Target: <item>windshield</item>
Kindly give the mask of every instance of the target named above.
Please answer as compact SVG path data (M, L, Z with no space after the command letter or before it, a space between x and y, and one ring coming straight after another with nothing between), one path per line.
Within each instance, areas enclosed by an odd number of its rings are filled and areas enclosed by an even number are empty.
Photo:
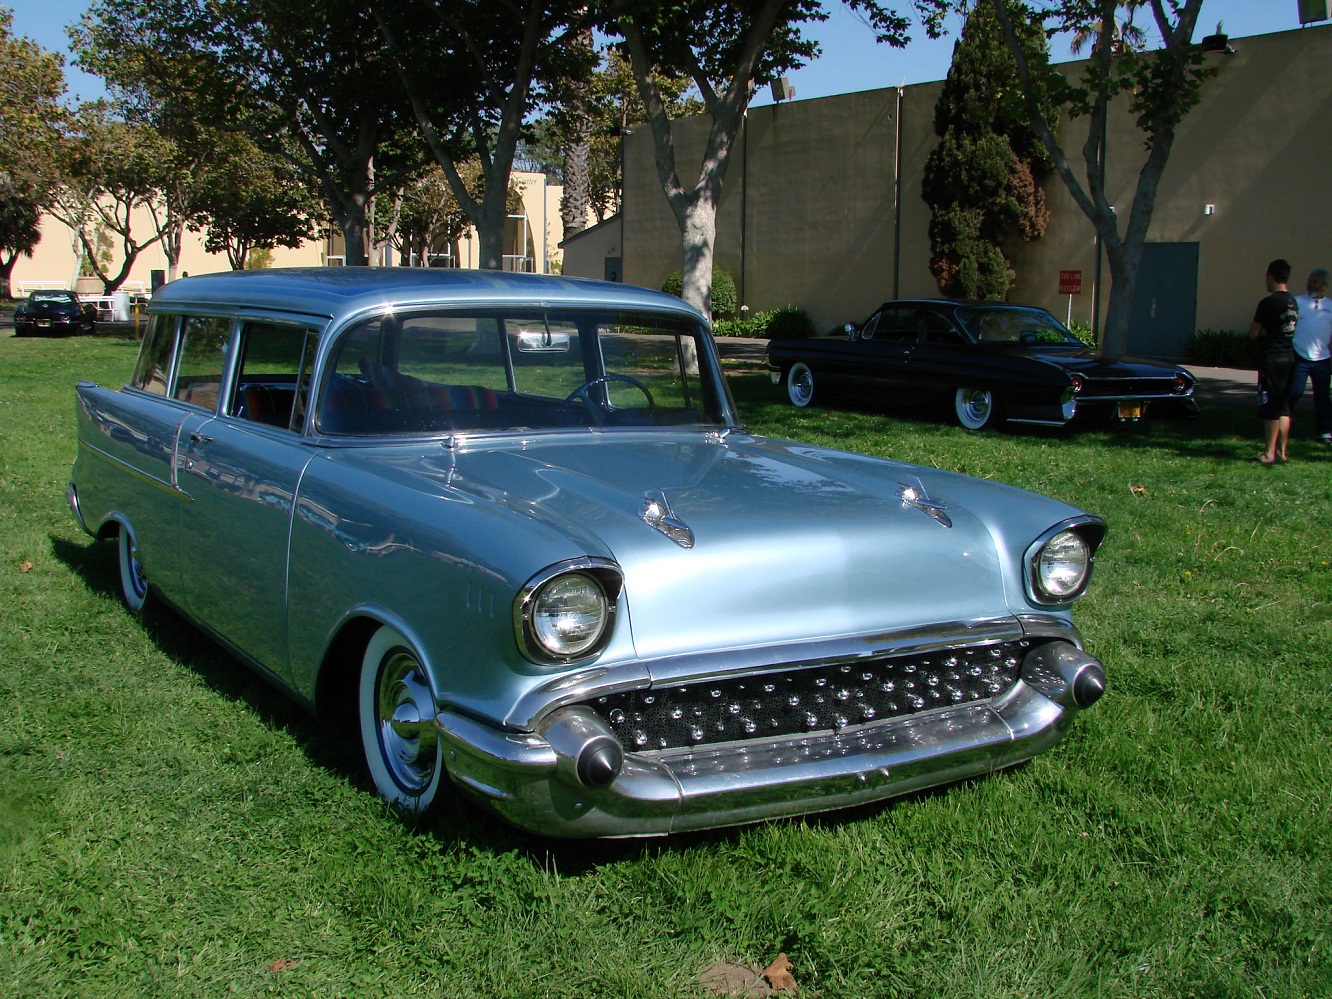
M37 291L30 294L29 301L33 303L49 302L56 303L69 303L74 301L73 295L67 291L60 291Z
M1004 308L959 308L956 316L973 338L980 342L1002 342L1081 346L1081 342L1049 313L1038 309Z
M347 435L420 434L465 430L550 429L579 427L726 426L730 407L701 330L685 318L666 315L581 310L497 309L470 311L446 310L375 317L346 330L331 352L317 422L320 432Z

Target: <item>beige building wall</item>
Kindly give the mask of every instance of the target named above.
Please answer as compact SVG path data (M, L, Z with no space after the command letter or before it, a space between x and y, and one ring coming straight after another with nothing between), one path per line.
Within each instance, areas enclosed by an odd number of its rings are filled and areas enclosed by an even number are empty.
M16 296L38 287L73 288L77 278L81 249L76 245L73 230L50 215L42 218L40 242L31 258L21 257L15 265L11 280L11 290ZM187 231L182 249L180 268L182 273L205 273L230 269L225 254L208 254L203 247L203 235ZM123 287L127 291L150 291L153 270L161 270L167 277L168 263L160 243L155 243L139 255ZM277 248L273 252L273 266L322 266L324 262L324 245L317 241L296 249ZM132 215L131 232L140 243L154 234L152 219L146 209ZM119 238L113 234L111 273L118 271L123 258ZM101 283L97 280L95 293L101 293Z
M896 88L751 109L729 167L718 219L716 263L735 275L743 303L754 311L792 305L806 309L820 329L863 318L879 303L893 296L938 296L929 268L928 210L920 195L925 158L936 143L932 119L941 82L904 87L899 98ZM1202 103L1182 122L1160 190L1148 241L1198 243L1197 328L1247 329L1269 259L1280 256L1292 261L1299 286L1311 266L1332 266L1332 208L1328 187L1332 148L1332 24L1231 41L1235 53L1209 55L1218 75L1204 85ZM1044 239L1012 248L1017 280L1011 298L1041 305L1065 318L1071 299L1057 294L1060 270L1082 270L1082 294L1072 299L1072 319L1090 322L1095 251L1094 231L1056 175L1045 184L1053 219ZM650 129L638 126L626 140L623 245L604 247L623 251L625 280L654 288L680 266L680 234L658 182ZM1124 103L1112 117L1108 147L1109 195L1127 213L1146 151ZM679 123L676 138L681 180L695 181L708 122L701 118ZM1076 175L1086 176L1081 151L1086 125L1064 121L1060 136ZM602 269L580 257L578 274L600 278ZM1109 267L1103 263L1102 310L1109 302ZM893 194L900 177L901 201L895 208Z
M560 269L562 253L559 246L564 230L559 208L563 187L547 183L545 174L516 172L511 177L522 193L524 220L514 225L522 246L513 246L513 252L526 258L521 265L538 272ZM72 231L52 216L44 216L41 227L42 237L32 258L19 258L11 279L11 290L16 296L39 287L74 288L81 251L75 244ZM200 274L231 269L225 255L205 252L203 235L186 231L179 270L183 273ZM272 250L272 267L322 267L328 262L329 239L315 240L294 249L280 247ZM141 252L123 288L133 292L150 290L153 270L168 271L167 259L159 243ZM474 231L460 243L461 267L475 267L480 254ZM139 242L151 237L154 231L151 217L145 209L134 214L132 230ZM112 249L113 269L117 271L123 258L117 237ZM100 280L94 292L90 282L88 292L101 293Z

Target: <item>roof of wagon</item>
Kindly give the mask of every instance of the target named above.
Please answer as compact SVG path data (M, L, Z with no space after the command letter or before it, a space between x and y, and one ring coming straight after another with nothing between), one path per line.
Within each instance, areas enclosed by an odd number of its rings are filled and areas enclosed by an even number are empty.
M332 317L378 308L435 304L450 305L522 302L555 305L594 305L628 308L669 309L698 315L679 298L640 287L583 279L498 271L381 267L324 267L225 272L188 277L164 285L153 295L152 311L173 311L187 307L242 307Z

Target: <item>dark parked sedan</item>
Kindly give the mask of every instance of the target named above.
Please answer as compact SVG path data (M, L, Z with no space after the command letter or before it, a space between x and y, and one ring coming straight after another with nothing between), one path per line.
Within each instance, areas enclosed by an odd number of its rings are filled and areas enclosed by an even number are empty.
M1135 422L1143 418L1196 416L1195 377L1178 365L1145 359L1104 357L1086 346L1046 310L1030 306L922 300L886 302L861 326L847 325L844 335L804 339L773 340L768 347L768 363L775 384L784 384L791 403L802 408L818 398L829 403L858 393L876 398L933 397L950 401L959 424L974 431L1004 419L1017 423L1062 426L1077 416Z
M92 333L95 328L96 307L90 303L82 304L74 292L57 289L33 291L16 309L14 315L15 330L17 335L66 335L76 332Z

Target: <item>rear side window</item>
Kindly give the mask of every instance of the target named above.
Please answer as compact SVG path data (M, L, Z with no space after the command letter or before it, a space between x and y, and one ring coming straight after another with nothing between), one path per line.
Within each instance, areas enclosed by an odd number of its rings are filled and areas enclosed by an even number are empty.
M179 317L175 315L154 314L150 319L131 382L132 386L155 395L164 396L168 394Z
M316 333L303 327L265 322L246 322L241 329L241 357L235 385L227 411L230 415L255 422L299 431L303 427L305 407L316 344Z
M179 358L174 393L175 399L210 410L216 408L224 370L232 323L231 319L211 317L185 317L181 324Z

